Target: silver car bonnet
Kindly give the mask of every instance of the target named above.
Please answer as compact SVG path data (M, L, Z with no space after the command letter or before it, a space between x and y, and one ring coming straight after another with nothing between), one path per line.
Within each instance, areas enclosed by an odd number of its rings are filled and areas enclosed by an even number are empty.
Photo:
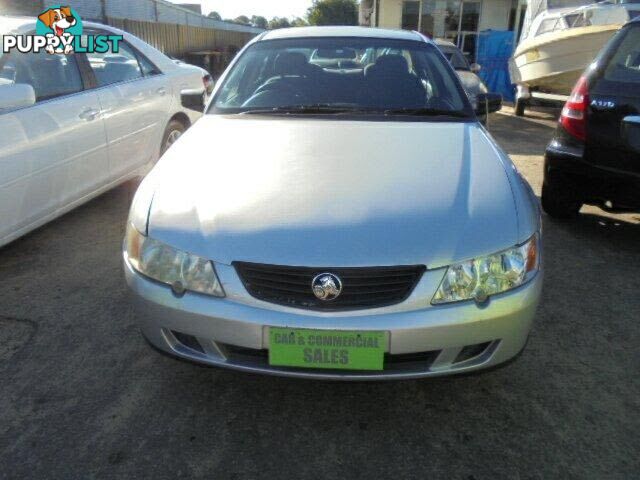
M148 180L153 183L153 199L149 214L148 235L173 246L224 264L240 261L285 265L324 266L369 266L425 264L431 269L514 246L519 241L517 213L512 188L522 187L510 177L508 162L477 123L351 121L322 119L205 115L164 156Z

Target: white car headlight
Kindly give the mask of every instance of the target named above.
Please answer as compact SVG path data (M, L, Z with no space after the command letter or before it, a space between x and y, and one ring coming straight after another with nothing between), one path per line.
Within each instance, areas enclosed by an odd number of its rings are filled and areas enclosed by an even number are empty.
M434 305L473 299L479 302L483 302L490 296L510 290L524 284L534 277L539 268L539 254L538 235L536 234L523 244L498 253L463 262L449 266L438 290L432 300Z
M128 225L125 242L127 257L132 267L140 273L154 280L170 285L176 293L183 294L186 290L218 297L224 297L225 293L218 279L212 262L194 255L178 250L163 243L143 235L139 232L132 225Z

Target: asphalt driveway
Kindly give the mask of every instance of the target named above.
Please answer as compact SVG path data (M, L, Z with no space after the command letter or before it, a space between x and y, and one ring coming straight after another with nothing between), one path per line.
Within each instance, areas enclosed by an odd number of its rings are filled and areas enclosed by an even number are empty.
M320 383L249 375L196 366L164 357L149 348L139 335L123 279L120 252L127 212L136 184L126 184L0 251L0 478L318 478L566 479L637 478L640 473L640 215L609 215L589 207L576 222L560 223L545 217L546 282L542 304L530 342L522 357L510 366L478 376L375 384ZM544 116L524 120L501 114L492 117L491 131L539 193L542 172L540 155L551 135L553 122Z

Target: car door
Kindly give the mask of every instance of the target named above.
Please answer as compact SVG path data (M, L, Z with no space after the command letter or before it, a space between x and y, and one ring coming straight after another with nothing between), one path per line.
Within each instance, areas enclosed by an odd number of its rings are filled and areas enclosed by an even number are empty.
M38 53L12 53L0 58L0 78L6 89L18 83L31 85L35 92L36 101L35 105L0 112L0 229L0 245L8 237L16 237L55 216L57 212L108 182L108 165L105 128L101 117L99 100L95 91L86 90L79 65L79 57L75 55L50 55L44 52Z
M603 56L601 73L597 75L590 90L590 106L588 114L588 121L586 159L593 164L610 170L640 175L640 101L640 24L628 27L612 42Z
M105 117L109 155L110 175L112 179L122 178L130 174L143 165L157 158L163 132L167 122L166 116L169 109L170 95L164 77L147 61L141 62L138 52L130 45L125 42L120 42L117 54L110 50L105 53L88 53L87 57L96 78L98 93Z

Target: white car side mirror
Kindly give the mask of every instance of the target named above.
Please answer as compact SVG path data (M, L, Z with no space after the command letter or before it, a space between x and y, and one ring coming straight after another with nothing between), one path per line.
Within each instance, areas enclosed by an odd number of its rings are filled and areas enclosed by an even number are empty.
M31 85L27 84L4 84L0 83L0 111L10 109L22 108L34 105L36 102L36 96L35 91Z
M476 74L480 72L482 68L481 65L480 65L476 63L472 63L470 66L471 73L472 72Z

